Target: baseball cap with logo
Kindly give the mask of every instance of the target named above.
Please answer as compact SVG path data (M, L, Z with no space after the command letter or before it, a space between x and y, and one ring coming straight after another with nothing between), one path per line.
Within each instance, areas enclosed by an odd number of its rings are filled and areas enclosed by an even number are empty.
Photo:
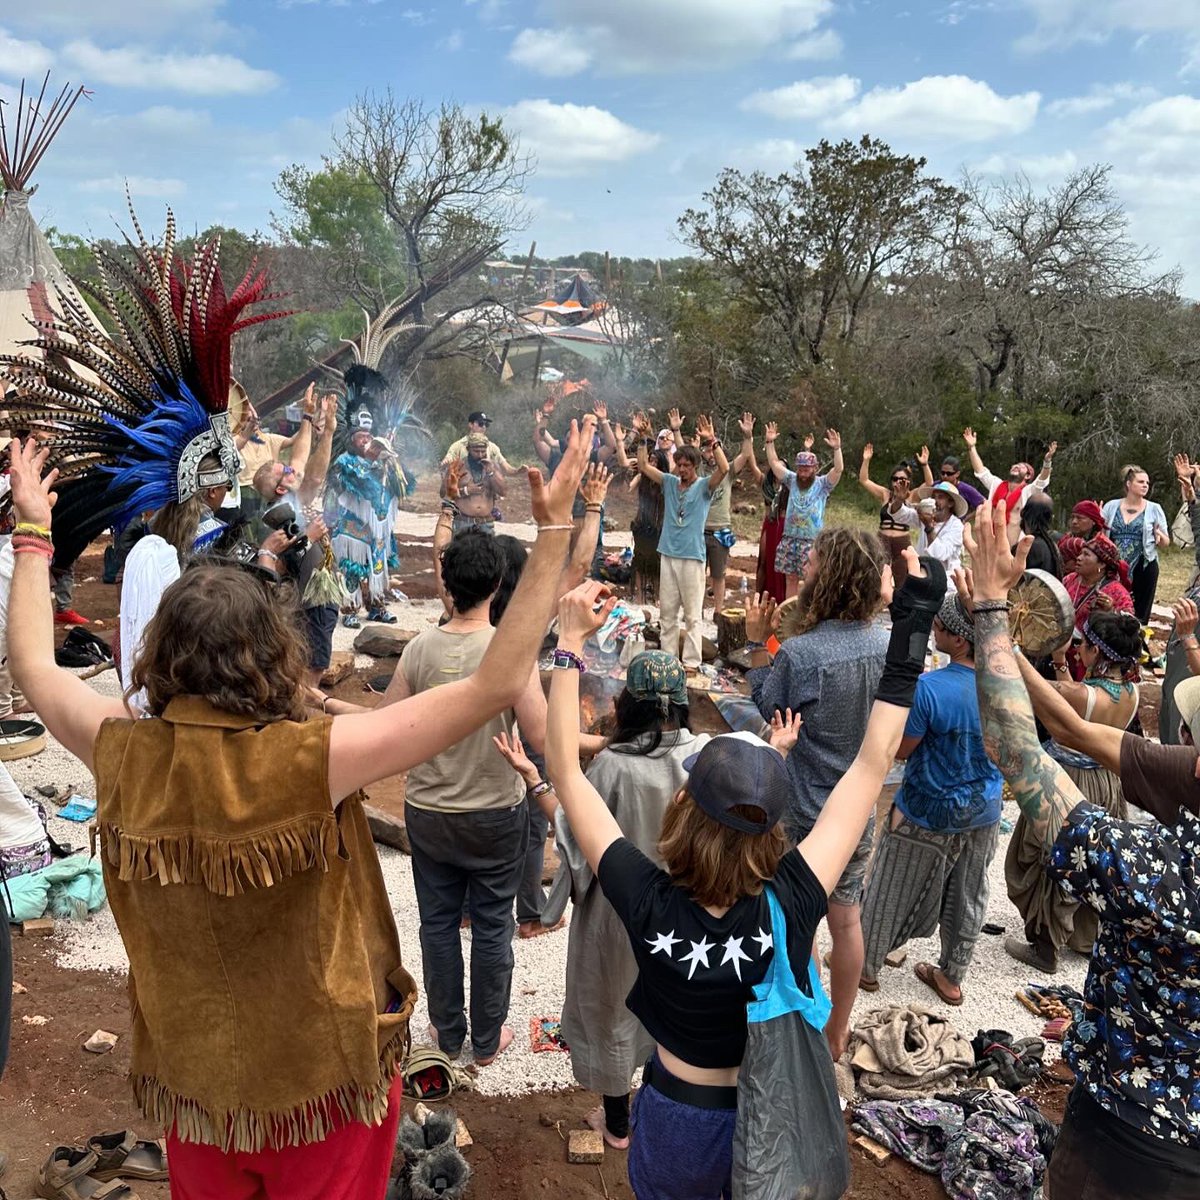
M714 820L733 829L748 833L764 833L775 826L786 810L790 786L783 757L766 743L748 732L740 731L714 737L696 754L685 759L682 766L689 772L687 790L701 809ZM757 822L731 810L739 806L757 807L764 814Z
M486 425L492 423L492 418L482 411L475 411L469 414L468 421L469 423Z

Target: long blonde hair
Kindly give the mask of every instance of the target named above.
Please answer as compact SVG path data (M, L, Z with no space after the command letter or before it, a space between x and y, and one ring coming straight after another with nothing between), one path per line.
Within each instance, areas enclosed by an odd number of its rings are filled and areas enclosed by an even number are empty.
M811 553L818 559L814 579L802 585L797 598L799 611L794 628L796 635L808 632L823 620L864 621L872 619L882 606L882 571L889 559L881 540L876 533L841 527L824 529L816 538Z

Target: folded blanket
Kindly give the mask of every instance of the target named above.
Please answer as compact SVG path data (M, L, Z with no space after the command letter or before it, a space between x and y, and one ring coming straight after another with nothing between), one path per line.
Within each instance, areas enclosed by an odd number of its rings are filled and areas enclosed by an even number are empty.
M971 1043L946 1019L920 1005L894 1006L869 1012L853 1030L850 1041L851 1066L859 1073L859 1088L870 1098L901 1099L945 1089L964 1079L975 1060Z

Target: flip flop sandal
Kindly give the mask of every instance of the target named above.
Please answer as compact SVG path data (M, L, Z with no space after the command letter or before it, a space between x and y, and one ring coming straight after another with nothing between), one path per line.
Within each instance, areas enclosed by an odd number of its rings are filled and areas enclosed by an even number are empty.
M97 1156L98 1164L90 1173L92 1178L104 1182L119 1176L127 1180L159 1181L168 1179L168 1171L165 1141L161 1139L154 1141L139 1139L133 1129L97 1135L88 1140L86 1148Z
M97 1156L92 1152L73 1147L60 1146L55 1148L48 1160L39 1168L36 1195L47 1200L139 1200L135 1192L119 1178L102 1183L89 1175L97 1163Z
M914 968L914 973L917 978L937 994L942 1001L948 1005L957 1007L962 1005L963 999L961 992L957 997L948 994L942 990L935 973L936 968L933 964L926 962L920 962Z

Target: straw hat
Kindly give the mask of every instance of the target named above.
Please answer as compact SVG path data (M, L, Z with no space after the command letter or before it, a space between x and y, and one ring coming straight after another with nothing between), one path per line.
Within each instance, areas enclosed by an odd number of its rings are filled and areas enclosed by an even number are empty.
M959 492L956 486L946 481L940 481L933 484L924 485L914 491L914 495L920 500L931 499L940 492L950 495L953 501L955 515L961 519L966 516L969 506L967 501Z
M1180 720L1192 733L1194 741L1200 738L1200 730L1196 724L1200 708L1200 677L1189 677L1178 684L1174 691L1174 700Z

